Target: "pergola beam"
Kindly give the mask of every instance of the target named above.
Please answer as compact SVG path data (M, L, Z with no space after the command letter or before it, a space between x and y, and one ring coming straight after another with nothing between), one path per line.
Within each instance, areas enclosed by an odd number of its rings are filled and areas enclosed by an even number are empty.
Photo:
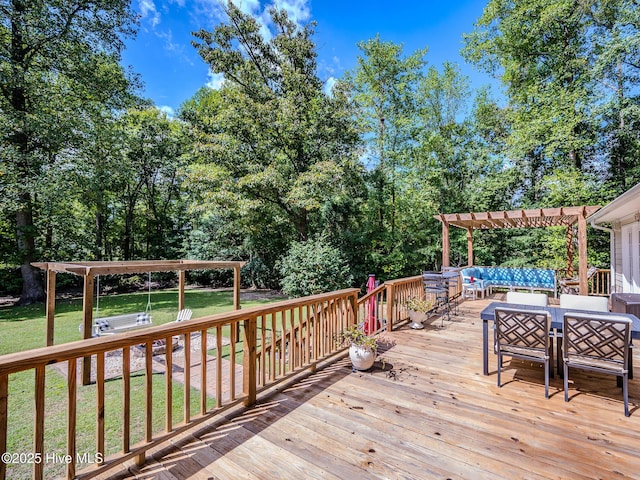
M450 225L465 229L469 228L478 229L511 228L542 228L552 226L561 226L576 225L579 216L590 215L596 212L601 207L597 206L583 206L581 207L569 207L526 209L492 212L481 212L441 214L434 217L441 221L446 221Z

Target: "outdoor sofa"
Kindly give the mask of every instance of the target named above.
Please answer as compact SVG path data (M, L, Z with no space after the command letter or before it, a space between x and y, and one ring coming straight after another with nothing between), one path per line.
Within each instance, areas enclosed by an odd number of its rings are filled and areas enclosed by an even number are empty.
M551 269L533 268L501 267L489 267L475 266L465 268L460 271L463 285L471 283L471 277L474 281L479 281L482 285L482 289L491 291L495 288L507 288L510 290L520 289L537 290L548 290L553 292L555 298L557 295L557 288L555 271Z

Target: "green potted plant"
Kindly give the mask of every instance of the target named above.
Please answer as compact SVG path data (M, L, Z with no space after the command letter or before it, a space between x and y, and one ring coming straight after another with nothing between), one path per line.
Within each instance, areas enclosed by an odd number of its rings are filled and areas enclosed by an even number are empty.
M377 351L377 342L376 338L365 334L357 325L353 325L347 329L343 331L339 334L339 338L342 345L349 345L349 354L354 370L367 370L372 367L376 357Z
M408 311L411 322L409 326L413 329L420 329L424 328L423 322L426 320L428 311L430 311L434 303L428 300L416 297L411 297L406 300L404 304Z

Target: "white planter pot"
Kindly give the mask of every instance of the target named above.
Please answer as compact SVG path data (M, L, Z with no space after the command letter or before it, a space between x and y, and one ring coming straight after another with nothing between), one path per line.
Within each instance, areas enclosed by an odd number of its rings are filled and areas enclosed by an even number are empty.
M408 311L411 322L409 326L414 329L420 329L424 328L423 322L427 319L427 313L411 310Z
M353 368L357 370L367 370L373 366L375 360L376 354L369 348L356 345L351 345L349 349L349 355L353 365Z

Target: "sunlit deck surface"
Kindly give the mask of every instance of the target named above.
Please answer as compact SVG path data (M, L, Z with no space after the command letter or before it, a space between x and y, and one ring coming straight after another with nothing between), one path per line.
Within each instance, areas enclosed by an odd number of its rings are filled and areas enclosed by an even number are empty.
M193 431L149 452L144 467L124 466L102 478L219 479L287 479L292 478L354 479L367 478L410 479L547 478L563 479L596 478L640 478L640 377L629 381L630 417L624 417L621 391L613 377L572 370L569 403L564 402L561 378L551 379L550 398L545 400L543 367L514 360L504 369L502 389L496 386L496 355L490 354L490 376L482 376L482 323L478 314L491 300L463 301L459 315L439 328L440 320L422 330L411 330L405 326L384 336L393 344L383 349L382 358L371 371L352 373L349 360L342 359L271 396L235 418L206 427L198 426ZM636 352L635 365L640 365L640 356ZM495 294L494 299L501 300L505 294Z

